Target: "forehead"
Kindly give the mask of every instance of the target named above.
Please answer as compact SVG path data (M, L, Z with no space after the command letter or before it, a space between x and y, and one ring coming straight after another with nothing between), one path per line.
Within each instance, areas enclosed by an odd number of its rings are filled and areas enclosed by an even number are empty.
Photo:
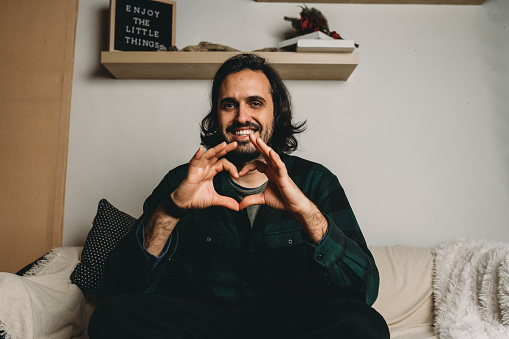
M244 97L256 96L260 96L268 100L272 98L271 91L271 86L269 80L263 72L259 71L254 71L246 69L229 75L224 79L220 87L219 94L219 98L230 97L237 99L240 99Z

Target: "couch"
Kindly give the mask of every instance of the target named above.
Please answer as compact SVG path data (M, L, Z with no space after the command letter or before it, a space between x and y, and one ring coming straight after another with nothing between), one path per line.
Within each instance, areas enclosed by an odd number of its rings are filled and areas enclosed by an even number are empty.
M64 247L54 249L30 271L23 276L7 273L0 273L0 327L14 339L20 338L51 339L88 338L86 331L88 320L98 300L90 295L85 295L69 278L73 269L78 262L83 247ZM431 250L405 246L389 246L385 247L370 247L379 268L381 281L379 296L374 306L385 318L389 325L392 338L435 338L432 328L433 318L432 278L433 258Z
M462 239L452 239L433 249L404 246L370 246L380 274L380 284L379 295L373 307L382 314L388 323L392 338L407 339L439 338L509 338L509 245L478 240ZM86 331L89 318L99 301L87 291L100 292L101 274L101 261L96 257L105 256L118 239L112 238L125 233L134 224L134 219L110 205L107 201L101 200L94 223L84 247L63 247L54 249L20 275L0 272L0 332L5 338L48 339L88 338Z

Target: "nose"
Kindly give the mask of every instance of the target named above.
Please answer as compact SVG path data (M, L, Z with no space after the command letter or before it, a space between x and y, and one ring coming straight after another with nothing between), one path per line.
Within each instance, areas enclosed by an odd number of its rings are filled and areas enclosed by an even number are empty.
M237 121L242 124L244 124L252 119L251 118L249 111L249 107L246 104L242 103L240 104L239 105L237 115Z

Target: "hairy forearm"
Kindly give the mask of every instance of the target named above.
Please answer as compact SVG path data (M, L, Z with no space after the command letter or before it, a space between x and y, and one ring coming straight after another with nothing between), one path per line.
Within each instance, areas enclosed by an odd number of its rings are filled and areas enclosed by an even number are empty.
M326 219L316 205L309 201L309 207L303 211L298 213L294 213L295 217L303 228L308 238L316 244L318 244L323 238L326 235L328 227L328 223Z
M145 241L144 245L147 251L156 257L161 254L167 242L175 227L180 219L174 218L165 212L160 204L149 219L144 228Z

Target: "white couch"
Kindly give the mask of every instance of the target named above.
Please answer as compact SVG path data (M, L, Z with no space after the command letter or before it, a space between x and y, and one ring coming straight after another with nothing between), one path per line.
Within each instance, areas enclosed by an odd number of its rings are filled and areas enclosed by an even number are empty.
M82 247L65 247L52 250L40 264L23 277L7 273L0 273L0 329L13 339L51 339L88 338L86 331L88 320L98 300L89 296L85 296L77 286L71 283L69 277L80 256ZM436 338L433 333L433 298L432 287L434 258L430 249L415 248L406 246L388 246L386 247L370 247L380 272L380 287L379 296L374 306L385 318L389 326L392 338Z
M433 277L434 257L430 249L401 246L370 247L380 274L380 285L378 298L373 306L377 311L383 315L389 326L392 338L420 338L435 338L432 325L434 321L433 298Z

